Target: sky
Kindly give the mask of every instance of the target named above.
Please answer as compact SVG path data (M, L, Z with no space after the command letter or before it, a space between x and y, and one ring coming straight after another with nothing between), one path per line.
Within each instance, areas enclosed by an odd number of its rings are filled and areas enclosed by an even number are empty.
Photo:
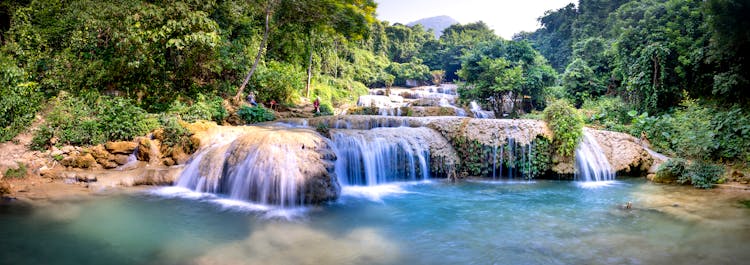
M474 22L482 20L499 35L506 39L511 39L514 34L523 31L533 31L539 27L537 19L542 16L546 10L556 10L578 0L524 0L518 1L506 0L386 0L376 0L378 5L377 11L378 19L394 23L398 22L404 24L423 18L445 15L449 16L463 24Z

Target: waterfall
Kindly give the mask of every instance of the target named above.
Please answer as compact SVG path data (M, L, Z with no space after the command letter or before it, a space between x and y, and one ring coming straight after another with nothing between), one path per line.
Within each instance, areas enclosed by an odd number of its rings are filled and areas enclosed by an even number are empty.
M263 204L279 205L283 207L292 207L307 203L315 203L333 199L338 196L338 184L328 171L332 171L332 164L331 160L334 156L329 144L322 137L310 130L294 129L277 129L254 127L248 127L245 132L215 136L212 144L198 151L188 163L176 182L176 186L202 192L220 194L230 199L245 200Z
M466 116L465 110L457 107L452 104L444 97L443 97L439 99L438 105L441 107L446 107L454 109L457 116L462 116L460 117Z
M494 118L494 114L489 111L486 111L482 110L481 106L474 101L470 101L470 109L472 113L473 113L475 118L482 119Z
M343 185L369 186L397 181L414 181L430 179L430 145L429 141L440 135L429 128L413 128L401 127L399 128L377 128L370 130L338 130L332 131L332 139L337 150L336 173Z
M401 107L381 107L380 109L379 107L378 114L381 116L403 116L402 110Z
M588 131L584 130L582 139L575 152L575 178L579 180L588 181L605 181L614 180L615 175L611 166L598 143L594 137Z

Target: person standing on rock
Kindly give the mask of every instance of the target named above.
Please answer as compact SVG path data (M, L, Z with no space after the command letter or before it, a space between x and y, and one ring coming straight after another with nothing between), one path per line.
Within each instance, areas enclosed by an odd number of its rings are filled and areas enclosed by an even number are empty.
M315 112L318 113L320 112L320 98L318 97L317 96L313 104L315 109Z

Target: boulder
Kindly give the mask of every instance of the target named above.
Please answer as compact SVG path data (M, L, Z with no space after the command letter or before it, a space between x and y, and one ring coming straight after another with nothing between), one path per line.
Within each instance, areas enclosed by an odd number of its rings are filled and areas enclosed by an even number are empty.
M106 142L105 147L110 153L115 154L129 154L133 153L133 152L138 145L137 143L133 142L124 141L121 141L117 142Z
M0 180L0 196L7 195L12 193L12 186L8 183L4 181Z
M155 154L154 150L158 150L158 148L155 148L154 143L150 140L146 138L139 138L138 141L138 152L136 153L136 157L139 161L143 161L148 162L150 161L152 157L157 158L159 154Z
M172 185L178 176L174 171L166 169L148 169L140 176L135 178L132 185L148 185L167 186Z
M121 165L127 164L129 160L129 155L121 154L116 154L118 155L114 155L113 160L116 164Z
M222 193L227 194L230 198L247 200L263 203L291 205L301 202L314 204L336 199L341 191L337 178L330 169L331 159L335 157L329 142L314 131L309 129L270 128L252 126L241 128L218 128L215 132L216 136L207 136L206 139L221 139L220 142L206 143L208 147L201 150L190 163L179 179L187 178L190 188L196 191ZM177 159L185 153L181 148L174 148L171 157ZM226 139L232 133L233 141ZM247 185L237 185L237 183L247 183Z
M87 153L88 154L82 154L69 156L63 159L60 163L64 166L76 168L90 168L94 167L97 163L95 159L91 154Z
M97 163L106 169L111 169L116 167L119 165L114 161L114 155L110 154L102 145L98 145L88 149L88 152L93 156Z
M653 163L653 158L649 153L640 143L636 138L628 134L617 132L598 130L586 128L584 130L594 136L613 169L617 172L631 173L636 172L647 172Z

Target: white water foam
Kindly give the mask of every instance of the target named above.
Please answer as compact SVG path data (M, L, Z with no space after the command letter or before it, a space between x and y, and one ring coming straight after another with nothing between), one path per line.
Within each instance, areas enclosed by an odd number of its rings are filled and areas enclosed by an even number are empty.
M261 213L262 218L267 219L275 219L294 220L303 218L310 209L309 207L299 207L287 208L270 205L254 203L246 201L229 199L210 193L197 192L186 188L173 186L160 188L147 191L148 194L164 198L194 200L208 203L216 205L223 210L228 211L244 213Z
M609 180L607 181L591 181L575 182L578 187L586 189L595 189L607 187L619 184L621 183L618 181L613 180Z

